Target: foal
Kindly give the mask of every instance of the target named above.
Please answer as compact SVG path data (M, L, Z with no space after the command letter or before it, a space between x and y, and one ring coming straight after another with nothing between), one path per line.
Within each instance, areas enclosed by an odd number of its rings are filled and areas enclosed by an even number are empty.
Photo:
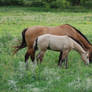
M46 35L42 35L37 38L34 42L34 46L33 44L34 50L36 53L37 49L40 50L39 54L37 55L37 59L40 59L40 62L41 64L44 54L46 51L48 49L56 51L61 51L62 53L62 57L59 58L59 64L57 64L61 66L62 65L62 61L66 56L67 58L68 53L73 49L80 53L81 57L85 64L89 64L88 52L86 52L78 42L71 37L64 35L66 36L59 36L48 34L44 34Z

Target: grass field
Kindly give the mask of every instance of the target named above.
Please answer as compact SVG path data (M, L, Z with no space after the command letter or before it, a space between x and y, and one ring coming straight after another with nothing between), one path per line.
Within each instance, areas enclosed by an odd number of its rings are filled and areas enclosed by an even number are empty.
M16 40L21 38L21 33L24 28L33 26L38 25L51 26L55 26L63 24L70 24L74 26L80 30L87 37L90 42L92 42L92 37L91 39L92 31L92 13L91 9L85 9L81 7L81 10L79 7L72 9L51 10L49 10L38 8L20 7L16 7L10 6L12 7L0 7L0 92L92 92L92 64L88 65L89 66L84 65L84 64L79 55L77 52L73 51L69 54L69 62L68 69L65 69L64 64L62 68L57 67L57 64L59 53L51 51L47 51L42 64L38 65L34 68L33 64L31 63L29 59L29 69L27 72L25 69L24 57L26 50L26 48L20 51L14 56L12 56L12 47L17 44Z

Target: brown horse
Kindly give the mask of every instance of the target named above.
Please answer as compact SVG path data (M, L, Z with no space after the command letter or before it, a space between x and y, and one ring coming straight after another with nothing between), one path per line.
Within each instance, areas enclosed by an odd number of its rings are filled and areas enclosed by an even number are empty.
M35 39L39 36L45 34L50 34L62 36L62 35L66 35L70 36L75 39L77 40L75 41L79 41L77 42L81 44L81 45L84 49L84 50L89 52L89 61L92 62L92 46L85 36L77 29L74 27L68 24L63 24L65 25L62 25L54 27L50 27L40 26L36 26L29 28L23 30L22 35L22 41L20 45L19 46L15 46L16 50L15 48L15 53L21 49L26 47L27 45L28 49L25 55L25 62L27 62L29 58L30 55L31 58L33 62L34 60L34 55L33 44Z

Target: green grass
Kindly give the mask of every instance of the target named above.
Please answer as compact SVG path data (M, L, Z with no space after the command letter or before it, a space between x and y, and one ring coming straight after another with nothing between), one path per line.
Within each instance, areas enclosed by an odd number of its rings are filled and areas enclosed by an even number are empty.
M48 10L39 8L21 7L15 7L11 6L13 7L0 7L0 92L92 92L92 63L88 66L84 65L84 64L79 55L79 54L74 51L72 51L69 55L69 62L68 69L65 69L64 64L62 68L57 67L57 63L59 54L58 52L48 51L46 53L43 61L41 65L37 65L35 68L32 63L29 59L29 69L27 72L25 69L24 57L26 50L26 48L20 51L14 56L12 56L12 47L16 44L17 44L16 40L21 38L21 33L23 29L27 27L31 27L37 25L51 26L55 26L63 24L70 24L74 26L80 30L87 37L90 42L92 41L91 34L92 36L92 13L90 9L78 8L70 9L54 10Z

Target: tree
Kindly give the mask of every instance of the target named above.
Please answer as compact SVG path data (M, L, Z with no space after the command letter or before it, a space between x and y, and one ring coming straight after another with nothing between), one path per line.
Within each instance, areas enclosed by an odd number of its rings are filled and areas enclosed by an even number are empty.
M86 4L85 3L86 0L69 0L73 6L82 4Z

